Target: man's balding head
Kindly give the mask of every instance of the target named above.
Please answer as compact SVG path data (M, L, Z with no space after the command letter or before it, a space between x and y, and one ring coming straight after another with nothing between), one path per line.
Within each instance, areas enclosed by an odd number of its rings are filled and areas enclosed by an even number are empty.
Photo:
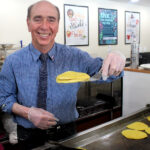
M45 3L46 3L55 7L58 15L58 22L60 19L60 12L58 7L51 3L45 0L42 0L33 4L28 7L27 16L28 19L30 19L32 14L32 10L34 6L35 7L40 4Z

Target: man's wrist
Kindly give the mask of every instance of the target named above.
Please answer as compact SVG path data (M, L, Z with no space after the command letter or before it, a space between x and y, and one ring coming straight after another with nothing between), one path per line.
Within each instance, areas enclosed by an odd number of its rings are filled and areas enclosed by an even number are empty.
M25 118L28 119L28 112L30 108L24 106L17 103L14 103L12 107L12 111L14 114Z

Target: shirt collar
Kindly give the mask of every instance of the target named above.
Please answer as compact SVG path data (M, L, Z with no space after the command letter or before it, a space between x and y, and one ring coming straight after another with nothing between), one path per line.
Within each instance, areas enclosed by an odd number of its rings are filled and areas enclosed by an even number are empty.
M29 43L29 48L32 54L34 61L37 61L39 58L41 54L41 52L35 48L34 47L32 43L30 45ZM52 48L48 53L49 56L52 61L54 61L55 50L56 44L54 44Z
M53 47L51 49L48 53L48 54L53 62L55 58L56 48L56 43L54 43Z

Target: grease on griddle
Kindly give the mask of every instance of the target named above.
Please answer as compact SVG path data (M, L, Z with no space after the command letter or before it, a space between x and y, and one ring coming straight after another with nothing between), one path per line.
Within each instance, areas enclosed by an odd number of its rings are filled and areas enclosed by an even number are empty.
M50 147L45 149L46 150L78 150L80 149L67 147L66 146L59 144L55 143L55 145L53 142L53 145L52 143Z

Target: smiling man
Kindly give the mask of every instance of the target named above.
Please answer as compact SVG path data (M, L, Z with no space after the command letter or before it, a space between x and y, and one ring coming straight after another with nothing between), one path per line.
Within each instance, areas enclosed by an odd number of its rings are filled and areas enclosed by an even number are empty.
M30 7L27 19L28 29L30 33L31 31L32 37L32 43L36 49L40 50L42 53L46 53L51 49L54 44L56 35L58 31L59 23L59 19L60 17L58 8L51 4L52 3L47 3L45 6L45 2L43 3L42 4L41 1L39 6L38 3L35 5Z
M61 140L72 135L76 132L75 122L79 115L76 108L77 93L81 83L60 84L56 82L56 77L60 74L67 71L71 71L87 73L90 76L92 76L101 70L102 72L102 76L105 77L105 81L101 78L98 83L105 82L110 82L121 77L123 74L122 70L123 70L125 63L125 59L122 54L115 52L109 53L105 60L101 58L92 58L88 53L76 48L56 43L55 38L58 31L60 17L59 10L55 5L47 1L40 1L28 7L27 21L28 29L32 37L32 42L27 46L8 56L3 65L0 75L0 106L3 111L13 114L15 122L17 123L17 130L19 141L24 143L24 149L28 150L43 144L48 140Z

